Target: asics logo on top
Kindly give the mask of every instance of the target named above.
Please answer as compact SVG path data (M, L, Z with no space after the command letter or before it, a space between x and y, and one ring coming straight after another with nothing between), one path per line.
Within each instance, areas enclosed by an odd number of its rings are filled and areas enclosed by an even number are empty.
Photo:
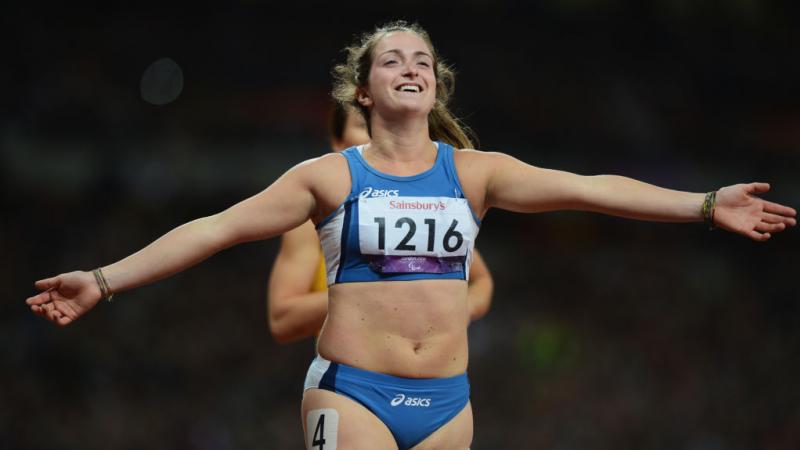
M395 197L399 196L399 190L395 189L375 189L371 187L367 187L358 195L362 198L373 197Z
M399 393L391 400L390 405L394 407L401 405L413 407L429 407L431 402L431 398L410 397L406 397L403 393Z

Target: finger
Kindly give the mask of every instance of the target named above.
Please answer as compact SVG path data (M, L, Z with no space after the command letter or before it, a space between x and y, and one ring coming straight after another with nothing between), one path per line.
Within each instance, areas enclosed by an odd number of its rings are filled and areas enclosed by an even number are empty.
M44 316L49 320L54 322L58 319L64 315L59 311L57 307L53 302L50 302L45 304L41 305L41 307L44 312Z
M759 194L764 193L769 191L770 187L769 183L755 182L756 183L751 183L747 185L745 189L748 193L755 194Z
M47 312L47 319L53 322L57 322L57 320L61 317L62 317L60 313L54 308L49 308Z
M63 302L58 304L54 304L55 308L60 314L63 317L68 317L75 318L77 315L74 310L68 305L63 303Z
M50 278L39 280L35 282L35 286L37 289L44 290L54 289L59 287L61 281L59 276L55 276Z
M60 326L65 326L69 324L73 321L73 319L67 316L63 316L58 319L57 318L56 324Z
M750 230L752 231L746 232L747 236L754 240L761 242L765 241L771 237L769 233L760 233L754 230Z
M50 309L47 304L43 304L41 305L37 305L31 306L31 308L37 316L41 317L45 319L49 320L48 314L49 314Z
M46 312L46 309L42 306L37 305L33 305L31 306L30 307L31 311L38 316L43 317Z
M49 315L52 310L54 309L54 305L51 303L45 303L39 306L41 310L45 316Z
M48 290L26 299L26 304L31 305L39 305L50 301L50 295L51 290L49 288Z
M780 215L786 217L796 217L797 213L796 210L790 207L767 201L764 201L763 210L767 212Z
M785 230L785 225L782 223L773 223L761 222L757 224L754 229L762 233L766 233L779 232Z
M792 226L796 225L796 219L775 214L768 213L764 212L762 215L762 221L769 223L782 223L788 226Z

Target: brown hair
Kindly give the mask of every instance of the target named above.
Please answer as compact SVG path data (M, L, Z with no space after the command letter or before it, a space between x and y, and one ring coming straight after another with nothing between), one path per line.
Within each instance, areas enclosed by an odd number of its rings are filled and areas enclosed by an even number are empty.
M352 45L343 49L347 54L347 62L334 66L333 73L334 80L332 96L338 103L356 108L365 118L368 132L371 137L371 126L368 108L357 102L356 89L367 85L375 46L388 33L400 31L414 33L424 40L431 51L434 62L434 73L436 80L436 101L428 117L430 139L444 141L457 148L474 148L472 131L450 112L447 105L454 92L455 84L455 72L439 58L428 34L421 26L415 23L410 24L400 19L378 27L374 31L365 33Z

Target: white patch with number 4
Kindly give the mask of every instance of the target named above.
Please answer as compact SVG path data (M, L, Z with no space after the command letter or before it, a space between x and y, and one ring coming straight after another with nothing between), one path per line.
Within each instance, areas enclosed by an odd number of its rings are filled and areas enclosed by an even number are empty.
M472 216L467 201L462 198L438 197L391 197L367 198L361 197L359 201L359 244L361 253L370 255L425 256L441 257L464 256L477 234L478 228Z
M337 410L330 408L309 411L306 420L306 448L309 450L336 450L337 446L338 420L339 418Z

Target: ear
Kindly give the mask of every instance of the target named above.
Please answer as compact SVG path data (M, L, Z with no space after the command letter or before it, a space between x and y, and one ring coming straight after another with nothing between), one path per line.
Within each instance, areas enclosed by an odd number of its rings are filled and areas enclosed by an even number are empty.
M359 87L356 90L356 98L359 104L367 108L372 106L373 104L371 97L369 93L366 89L367 88Z

